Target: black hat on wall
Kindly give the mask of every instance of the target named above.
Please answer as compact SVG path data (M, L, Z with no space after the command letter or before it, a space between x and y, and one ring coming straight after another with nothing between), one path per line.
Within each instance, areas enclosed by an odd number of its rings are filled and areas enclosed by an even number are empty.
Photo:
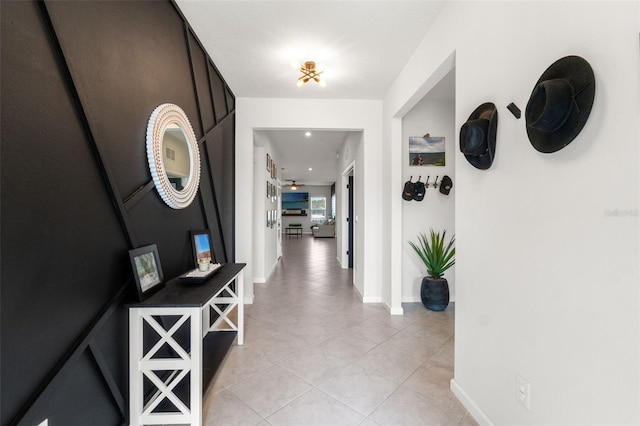
M553 153L563 148L576 138L586 123L591 111L595 94L595 79L593 71L589 63L579 56L567 56L556 61L545 71L537 82L532 92L526 108L525 115L527 132L530 142L537 151L545 153Z
M405 182L403 190L402 197L405 200L409 201L413 200L413 199L415 192L415 183L411 182L411 180Z
M446 175L442 178L442 179L439 190L442 194L448 195L453 185L453 183L450 177Z
M496 136L498 116L497 109L493 103L487 102L475 109L468 119L462 126L460 132L460 149L469 163L475 167L482 170L487 169L491 166L495 155L496 145Z

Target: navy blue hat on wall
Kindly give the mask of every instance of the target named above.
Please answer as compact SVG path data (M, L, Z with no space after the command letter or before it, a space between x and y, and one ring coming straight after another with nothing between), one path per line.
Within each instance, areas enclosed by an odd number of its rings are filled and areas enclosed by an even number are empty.
M593 105L595 94L595 79L593 71L589 63L579 56L567 56L556 61L545 71L537 82L532 92L525 111L526 126L528 137L532 145L537 151L545 153L552 153L562 149L575 139L586 123Z
M483 170L487 169L491 166L495 156L498 114L494 103L486 102L475 109L468 119L462 126L460 132L460 150L470 164L479 169Z

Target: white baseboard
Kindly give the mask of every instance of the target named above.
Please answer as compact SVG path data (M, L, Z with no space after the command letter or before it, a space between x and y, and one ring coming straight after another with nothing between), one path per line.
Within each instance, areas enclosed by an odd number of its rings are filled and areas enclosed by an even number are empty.
M452 379L450 383L450 389L462 404L467 410L472 417L477 421L479 425L484 426L494 426L494 424L476 404L455 380L456 379Z
M254 277L252 281L254 283L266 283L266 278L264 277Z
M380 297L362 297L363 303L382 303L382 298Z
M252 296L246 297L244 299L244 303L245 305L249 305L253 304L254 300L254 295L250 295Z
M390 315L403 315L404 313L404 311L402 307L398 307L400 308L390 308Z

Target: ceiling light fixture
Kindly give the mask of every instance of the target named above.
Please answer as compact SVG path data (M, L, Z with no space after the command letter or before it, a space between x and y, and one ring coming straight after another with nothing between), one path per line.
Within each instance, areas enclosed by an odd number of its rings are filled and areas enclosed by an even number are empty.
M298 78L297 85L299 88L311 80L317 82L322 87L326 86L326 82L320 79L320 75L324 72L316 69L316 63L313 61L306 61L303 65L299 67L299 71L303 74Z
M305 186L305 184L296 184L296 181L294 180L291 181L290 189L293 191L297 190L298 187Z
M311 132L307 131L305 134L306 137L310 137L311 136Z

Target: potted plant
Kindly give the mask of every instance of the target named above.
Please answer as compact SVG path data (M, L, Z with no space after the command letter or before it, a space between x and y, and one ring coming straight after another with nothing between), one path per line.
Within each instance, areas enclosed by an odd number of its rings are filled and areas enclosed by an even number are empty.
M427 270L428 276L423 278L421 286L421 299L424 306L428 309L435 311L442 311L449 305L449 288L447 280L443 276L444 272L455 264L455 249L453 246L455 239L454 235L445 247L445 240L446 230L440 234L431 229L429 239L425 233L420 233L418 237L418 244L409 241L410 246L413 248L425 265Z

